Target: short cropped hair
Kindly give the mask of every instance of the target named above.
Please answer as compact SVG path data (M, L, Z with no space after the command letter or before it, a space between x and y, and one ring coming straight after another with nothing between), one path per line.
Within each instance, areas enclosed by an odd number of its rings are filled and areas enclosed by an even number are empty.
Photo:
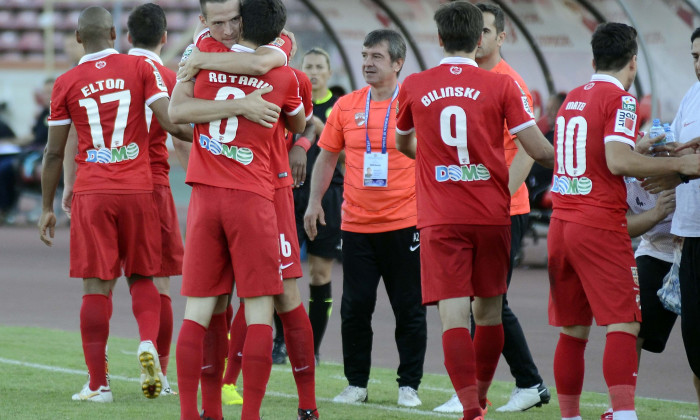
M618 71L628 64L632 57L636 55L638 50L637 40L636 42L637 33L636 29L628 25L621 23L610 22L598 25L592 37L591 44L596 71Z
M386 41L388 45L388 51L392 62L396 62L397 60L406 58L406 44L402 36L397 31L386 29L378 29L380 30L375 30L367 34L362 45L365 47L372 47L377 45L384 41Z
M286 24L286 9L281 0L242 0L240 6L242 24L241 37L248 41L258 45L263 45L268 44L278 37Z
M494 23L497 33L503 32L505 28L505 15L503 10L497 5L489 3L477 3L476 6L483 13L491 13L495 17Z
M152 48L158 46L167 28L166 16L162 8L158 5L151 3L146 3L135 8L128 17L127 27L132 39L134 46L141 47Z
M700 37L700 26L693 31L693 32L691 36L691 43L693 43L696 38Z
M483 30L483 17L482 13L478 8L467 2L454 2L442 4L434 14L434 19L437 25L439 35L443 42L445 51L450 52L454 52L461 51L469 53L475 50Z

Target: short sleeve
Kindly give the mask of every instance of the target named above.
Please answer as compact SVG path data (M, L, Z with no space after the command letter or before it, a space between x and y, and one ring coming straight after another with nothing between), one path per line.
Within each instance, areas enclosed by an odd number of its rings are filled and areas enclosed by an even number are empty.
M409 93L409 88L411 84L411 78L405 80L400 89L398 96L398 104L396 120L396 132L402 135L410 134L415 129L412 112L412 102Z
M280 69L284 70L288 70L287 76L290 80L289 82L289 86L282 110L287 115L295 115L301 111L302 106L302 99L300 96L300 91L299 82L295 73L289 67Z
M144 96L146 99L145 103L148 107L155 101L164 97L169 98L168 88L160 72L153 61L151 59L137 60L139 70L142 74L142 79L144 83Z
M608 96L604 105L604 131L603 135L605 143L612 141L621 141L634 149L639 125L639 121L636 113L637 105L636 97L629 95Z
M313 116L312 85L307 75L301 71L294 69L295 74L299 83L299 91L305 111L306 115L306 121L310 120Z
M504 100L506 123L510 134L514 135L523 130L535 124L534 116L532 112L530 104L528 101L528 96L518 84L518 83L509 76L505 76L509 81L505 83L504 96Z
M50 111L48 119L48 125L51 126L68 125L72 122L69 111L67 107L66 94L66 87L64 81L64 79L59 77L54 84L51 96L50 107Z
M331 152L338 153L344 149L344 137L342 120L344 112L340 108L340 100L335 103L326 121L325 125L318 143L321 148Z
M286 35L281 35L270 43L260 47L269 48L273 50L277 51L282 54L285 58L285 65L287 65L291 54L292 47L292 43L290 38Z

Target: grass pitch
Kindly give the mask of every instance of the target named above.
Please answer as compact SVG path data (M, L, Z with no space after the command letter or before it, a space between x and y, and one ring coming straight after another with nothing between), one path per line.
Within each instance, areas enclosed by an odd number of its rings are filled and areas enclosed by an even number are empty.
M138 380L139 369L136 356L137 339L109 338L109 364L114 404L99 404L71 401L71 395L81 389L87 379L79 333L36 328L0 327L0 419L179 419L178 396L162 397L150 401L142 396ZM446 401L454 393L447 375L426 374L419 390L423 405L416 409L399 408L396 404L397 392L396 373L390 369L373 368L369 386L369 403L350 405L333 403L331 399L347 385L341 364L323 363L316 370L317 394L321 418L345 420L368 419L398 419L413 420L432 418L458 419L462 416L434 413L431 409ZM274 366L261 412L264 420L296 419L297 395L290 366ZM640 419L697 419L696 404L637 398L637 410ZM560 420L555 394L550 404L521 413L497 413L494 408L488 413L487 419L519 419ZM582 398L582 418L587 419L598 419L607 406L607 395L585 392ZM488 397L495 407L505 404L510 395L512 383L498 382L493 384ZM225 419L240 419L240 406L224 406L223 411ZM168 378L173 388L177 390L174 351L173 347Z

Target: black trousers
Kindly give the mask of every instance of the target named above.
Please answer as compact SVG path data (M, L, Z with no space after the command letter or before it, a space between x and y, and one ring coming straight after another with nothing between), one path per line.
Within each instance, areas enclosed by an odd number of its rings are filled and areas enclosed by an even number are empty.
M684 241L679 272L681 299L681 326L683 339L687 357L691 368L696 377L700 377L700 238L690 237L686 237Z
M510 369L512 375L518 388L528 388L539 384L543 381L534 362L521 326L518 319L511 309L508 304L507 293L503 296L502 319L504 334L504 345L502 353ZM510 285L515 257L519 252L522 244L522 240L527 227L528 214L511 216L511 239L510 262L507 280L507 285ZM474 324L472 319L472 337L474 333Z
M376 303L377 289L381 277L385 286L396 321L395 336L400 362L397 372L399 386L409 386L417 390L422 378L427 341L426 310L421 302L419 233L415 227L380 233L364 233L342 232L343 278L343 292L341 304L341 329L345 375L350 385L367 388L370 372L373 337L371 322ZM383 339L379 345L387 345Z

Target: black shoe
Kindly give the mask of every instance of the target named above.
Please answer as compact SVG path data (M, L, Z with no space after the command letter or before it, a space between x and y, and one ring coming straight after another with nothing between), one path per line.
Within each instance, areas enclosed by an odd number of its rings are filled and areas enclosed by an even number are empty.
M306 410L299 408L298 411L298 416L297 420L317 420L319 419L317 415L318 414L317 409L310 410Z
M204 410L203 410L200 415L200 419L203 420L214 420L214 419L210 417L206 417L204 414ZM222 420L224 420L223 418L222 416Z
M549 403L551 398L551 394L549 390L545 385L543 381L538 387L537 389L540 396L540 399L542 404L547 404Z
M320 355L319 353L315 353L315 365L318 366L320 365Z
M275 340L273 341L272 358L272 363L278 365L282 364L286 364L287 353L286 346L283 340L281 341Z

